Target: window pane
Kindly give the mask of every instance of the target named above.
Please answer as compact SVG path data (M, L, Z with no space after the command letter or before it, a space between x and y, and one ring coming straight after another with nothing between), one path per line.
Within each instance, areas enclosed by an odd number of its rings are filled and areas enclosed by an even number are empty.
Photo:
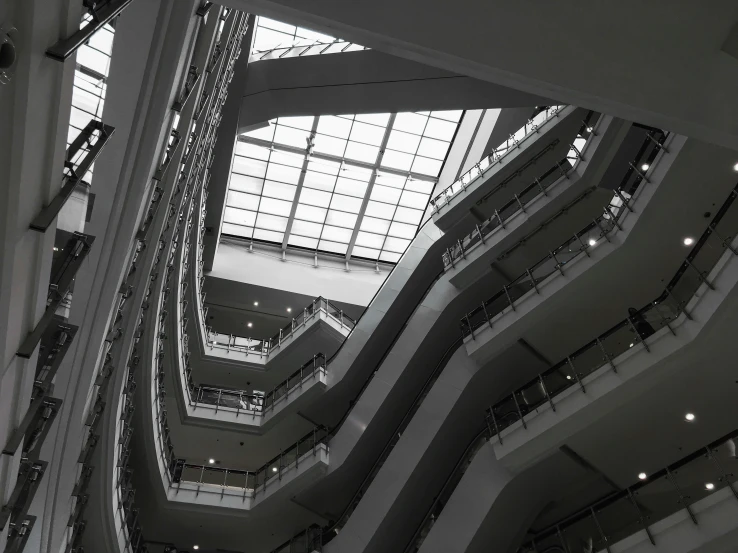
M251 138L263 140L271 142L273 140L275 128L275 125L271 124L265 127L244 133L243 135Z
M235 148L235 154L237 155L249 157L266 161L269 159L270 151L269 149L265 147L247 143L237 140Z
M300 174L300 169L292 167L289 167L270 162L267 169L266 178L270 180L291 184L297 184Z
M345 178L339 177L336 184L335 193L337 193L354 196L354 197L363 198L366 192L367 187L367 183Z
M331 208L349 212L354 213L358 213L362 203L360 199L347 196L334 194L331 203Z
M368 163L374 163L376 160L379 152L379 148L375 146L371 146L355 142L349 142L345 154L347 158L365 162Z
M352 257L359 257L371 259L377 259L379 256L379 250L359 246L355 246L352 252Z
M410 208L398 206L396 211L394 215L394 220L410 224L419 224L423 214L423 210L410 209Z
M366 232L360 231L357 236L356 245L358 245L372 248L381 249L384 242L385 237L384 235L374 234Z
M267 162L244 157L236 156L234 159L233 168L233 172L263 178L266 174Z
M284 201L266 197L262 197L259 208L261 212L284 216L289 216L291 206L291 202Z
M258 195L261 194L263 184L263 179L249 176L241 175L237 173L232 173L229 184L229 189ZM230 198L227 203L231 204Z
M262 229L283 232L286 230L288 219L284 217L280 217L264 213L260 213L257 217L255 226Z
M331 194L327 192L315 190L303 187L302 191L301 191L299 200L300 204L306 204L323 207L328 207L331 199Z
M371 217L375 217L385 219L392 219L393 215L395 211L395 206L387 204L374 201L369 201L367 207L366 211L366 215Z
M387 147L391 149L407 153L413 154L417 151L421 138L420 136L400 131L395 129L391 133L388 142Z
M413 160L413 156L409 154L398 152L388 149L386 149L381 164L386 167L392 168L405 171L409 171L412 165Z
M256 239L263 240L272 242L281 243L283 239L283 233L254 228L253 238Z
M383 251L380 256L380 260L383 261L395 263L399 260L402 254L393 252Z
M289 243L296 246L308 248L312 249L316 249L318 245L318 238L309 238L301 236L291 234L289 238Z
M322 208L299 204L298 205L296 211L296 217L303 220L307 221L311 221L319 223L323 223L325 219L327 211L326 209Z
M398 202L401 196L401 190L375 184L370 197L373 200L394 204Z
M325 240L320 240L318 248L325 251L336 253L343 254L347 252L348 245L344 244L336 243Z
M235 191L228 191L227 201L227 205L243 209L249 209L255 211L258 209L259 201L259 196Z
M357 215L333 210L329 210L326 219L326 224L347 228L352 228L356 225Z
M247 211L230 207L226 207L224 218L224 222L238 224L240 225L253 226L256 213L252 211Z
M413 172L429 176L438 174L440 171L443 163L442 160L438 160L417 156L414 161L412 167Z
M315 152L325 153L330 155L343 156L346 147L347 141L342 139L332 137L327 135L317 134L314 143L314 148Z
M351 130L350 138L351 140L377 146L381 145L382 140L385 132L385 128L356 121L355 121Z
M264 184L263 193L264 196L292 202L297 187L293 185L267 180Z
M444 159L448 150L449 144L448 142L433 139L425 137L420 141L420 145L417 152L418 155L435 159L442 160Z
M398 113L394 121L393 129L397 129L403 131L419 135L423 134L428 118L425 116L414 113Z
M361 230L384 235L386 234L390 226L390 221L382 219L378 219L373 217L369 217L365 216L362 221L361 226Z
M327 135L339 138L348 139L352 124L350 120L345 119L333 116L321 116L318 124L317 133Z
M274 136L274 142L281 144L284 144L300 148L307 148L307 140L310 134L309 131L295 129L281 125L278 125Z
M416 230L416 226L402 223L396 221L391 224L390 229L388 234L395 237L403 238L407 239L411 239L415 236Z
M280 117L277 121L278 125L282 125L293 128L297 129L301 129L307 131L311 131L314 121L314 116L299 116L295 117Z
M228 223L224 222L220 231L224 234L233 235L247 238L251 238L253 230L251 227L246 227Z
M454 123L433 118L429 119L424 135L426 136L446 141L451 141L458 126Z
M320 237L320 234L322 229L322 225L317 223L312 223L295 219L292 226L291 233L297 234L308 237L316 238Z
M409 244L411 240L396 238L388 236L385 241L383 249L387 251L392 251L398 253L403 253Z
M358 114L355 116L355 120L384 127L386 126L389 120L390 114Z
M351 238L352 233L351 229L332 226L327 225L323 228L323 232L321 236L321 239L329 240L335 242L349 243Z
M332 175L328 175L312 171L307 171L305 177L303 185L307 187L331 192L334 188L336 177Z

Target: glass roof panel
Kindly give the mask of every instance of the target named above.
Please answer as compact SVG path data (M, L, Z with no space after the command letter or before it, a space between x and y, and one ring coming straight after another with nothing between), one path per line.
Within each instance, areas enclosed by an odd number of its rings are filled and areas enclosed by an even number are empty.
M291 55L314 55L366 49L364 47L318 32L295 26L265 17L256 17L256 32L251 53L256 55L255 59L272 59L276 57L291 57ZM273 56L267 55L275 49L279 49ZM303 46L299 52L295 52L295 47Z
M239 135L233 162L223 232L252 239L345 255L392 262L396 262L417 231L463 112L336 115L279 118L269 121L268 126Z

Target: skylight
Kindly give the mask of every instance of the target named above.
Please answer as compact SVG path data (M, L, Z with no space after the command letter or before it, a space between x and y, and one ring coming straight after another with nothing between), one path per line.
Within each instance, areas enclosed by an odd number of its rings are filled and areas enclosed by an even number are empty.
M284 57L327 54L352 51L365 49L365 47L303 28L294 26L264 17L258 17L256 21L256 32L252 49L252 60L270 59Z
M72 142L92 119L100 120L102 116L107 85L106 82L109 72L115 28L110 24L106 24L90 38L88 42L82 45L77 52L70 119L70 124L68 129L67 146ZM82 17L81 27L87 25L92 18L88 13ZM83 148L72 161L76 162L86 154L87 149ZM85 181L90 182L93 168L92 166L84 177Z
M240 135L236 146L222 229L222 233L286 246L295 246L312 250L387 262L397 262L416 233L462 115L462 111L429 112L280 118L270 121L268 126Z

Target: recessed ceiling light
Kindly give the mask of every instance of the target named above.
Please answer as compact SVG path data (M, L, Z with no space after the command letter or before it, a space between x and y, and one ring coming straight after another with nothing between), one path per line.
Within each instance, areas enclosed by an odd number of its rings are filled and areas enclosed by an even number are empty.
M287 309L287 312L291 312L291 308L289 306Z
M572 379L571 375L567 375L566 378L567 380L571 380Z
M733 166L733 170L737 172L738 172L738 163L737 163Z
M596 245L596 240L594 239L590 239L588 242L589 246L593 246Z
M258 301L255 301L253 305L256 306L260 305L259 304Z
M253 325L251 322L248 322L247 325L250 329Z
M587 132L592 132L593 128L591 127L587 127Z
M272 470L274 472L278 472L278 468L277 467L273 467Z
M634 343L630 343L629 347L632 348L634 345Z
M194 545L193 548L194 550L198 550L199 548L199 546L198 545Z
M687 238L684 238L683 242L685 246L690 246L694 243L694 239L690 237L685 237Z
M693 413L687 413L685 416L685 420L690 422L694 421L696 417L695 416Z
M715 486L713 483L706 483L705 485L705 489L710 491L714 490Z
M211 459L213 458L209 459L209 463L212 464L216 463L215 462L215 459Z
M651 166L647 163L645 163L641 165L642 172L643 171L647 171L650 167Z
M645 472L641 472L640 474L639 472L638 478L641 480L646 480L647 478L647 474Z

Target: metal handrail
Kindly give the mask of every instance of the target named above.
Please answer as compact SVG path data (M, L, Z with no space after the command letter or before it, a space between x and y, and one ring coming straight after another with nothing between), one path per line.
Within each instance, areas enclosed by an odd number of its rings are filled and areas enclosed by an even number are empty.
M507 284L499 291L461 319L460 324L463 337L470 336L474 340L474 331L484 325L493 326L492 318L504 313L508 309L515 310L514 302L531 291L538 292L538 284L557 272L563 273L563 267L581 255L589 255L588 250L602 241L610 241L609 233L620 229L620 220L630 209L629 200L646 180L645 175L638 170L633 171L633 167L644 162L651 165L662 148L667 135L661 131L650 131L636 159L629 164L623 180L616 191L609 205L605 208L604 213L573 236Z
M584 391L583 378L603 366L609 365L613 370L617 370L614 358L641 343L648 350L646 339L658 331L651 323L674 331L671 325L680 315L690 316L685 308L692 295L682 299L677 296L678 285L682 284L682 277L692 270L697 276L697 287L704 283L711 287L706 275L709 271L698 269L695 264L696 259L709 239L714 236L719 243L718 247L706 249L710 254L723 253L726 249L736 255L736 251L729 242L738 231L737 227L729 233L718 232L717 227L733 204L738 194L738 185L732 191L711 222L660 295L639 310L630 312L628 316L533 379L489 408L493 416L502 411L518 410L519 416L506 424L498 421L498 433L519 420L524 420L525 415L546 403L554 405L553 398L564 390L578 385ZM608 351L608 346L617 340L630 337L618 351ZM653 314L656 318L649 321L648 317ZM666 313L662 310L661 306L666 307ZM585 359L588 354L592 359ZM541 396L534 401L537 394Z
M503 158L531 136L537 133L540 128L568 107L564 105L545 107L530 119L519 129L488 155L483 158L463 175L433 198L430 202L437 214L442 207L448 204L455 196L464 191L476 180L482 177L493 167L500 163Z
M738 429L704 446L687 456L627 487L599 498L578 511L563 518L543 530L535 533L533 538L518 549L519 553L527 553L538 550L547 538L554 538L565 549L567 542L565 532L584 520L591 518L593 533L580 537L593 542L594 550L609 549L613 542L608 534L609 529L604 519L597 518L597 514L621 501L631 505L634 522L638 522L652 544L656 545L655 539L648 525L661 520L684 508L694 523L699 523L690 505L695 503L690 495L685 495L683 487L688 486L693 489L694 483L678 483L677 476L696 461L707 458L715 469L715 481L722 485L709 482L711 487L705 487L706 482L701 481L697 483L708 495L726 487L730 488L733 496L738 500L738 490L730 478L734 478L733 472L726 472L715 455L719 448L738 438ZM656 517L651 511L645 517L638 498L646 496L645 492L655 483L659 488L658 494L664 494L663 487L658 485L666 480L672 486L676 501L667 503L677 508Z
M634 327L635 339L644 344L646 348L645 339L638 331L638 322L634 321L634 317L639 319L644 313L660 304L663 297L673 297L673 291L676 285L691 267L695 271L694 260L711 236L715 236L722 245L721 256L726 249L736 256L738 253L727 240L738 232L736 227L732 235L724 235L717 232L716 228L738 196L738 185L731 193L710 224L673 277L663 294L640 310L590 342L519 389L486 411L483 428L472 440L428 511L423 521L406 548L405 553L412 551L412 546L419 547L419 537L430 522L431 514L436 518L441 512L437 507L445 503L442 499L449 496L449 482L453 481L463 461L472 459L467 454L483 435L488 440L497 435L499 443L503 442L502 431L520 419L525 429L525 415L536 410L540 406L547 403L554 406L554 399L566 389L579 385L584 392L583 378L601 366L609 366L616 371L615 356L602 349L603 356L599 358L605 365L598 365L587 373L565 374L562 369L572 369L574 360L584 351L591 348L599 351L605 341L605 337L612 335L614 329ZM525 391L531 387L540 385L541 399L537 404L525 403ZM544 375L555 375L568 384L555 390L546 388ZM698 272L700 284L706 283L704 271ZM682 313L687 314L684 308L688 300L679 303ZM664 319L664 326L673 331L668 320ZM715 443L723 443L730 435ZM543 534L538 532L536 540ZM627 352L630 346L622 350ZM677 319L674 315L671 320Z
M521 212L523 208L560 182L560 178L567 179L570 173L582 158L581 154L590 139L595 136L594 129L591 119L596 113L590 110L585 118L567 155L531 181L529 185L498 209L486 220L476 225L475 229L444 252L442 256L445 269L454 268L456 260L465 256L479 244L484 244L485 237L498 228L504 228L506 221ZM489 194L490 195L506 187L508 178L495 187ZM574 143L584 141L578 148L574 147Z

